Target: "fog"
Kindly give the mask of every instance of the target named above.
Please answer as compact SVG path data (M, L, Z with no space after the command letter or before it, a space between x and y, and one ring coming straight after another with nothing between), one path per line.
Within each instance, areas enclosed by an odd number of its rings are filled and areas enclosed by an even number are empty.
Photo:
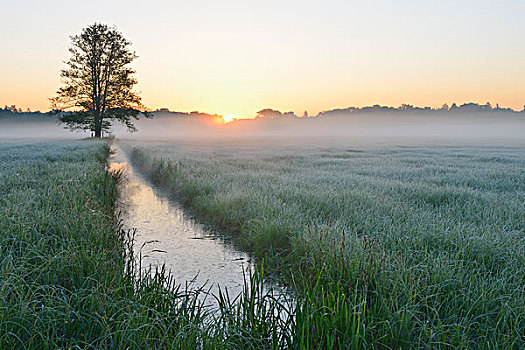
M460 145L494 145L525 146L525 113L466 113L462 112L430 115L421 114L385 113L352 114L348 113L334 113L311 118L298 118L294 116L284 116L270 119L262 118L239 120L227 124L213 116L182 116L172 113L157 113L152 120L139 120L136 124L139 131L133 134L127 133L123 127L116 128L114 132L117 137L130 140L157 141L207 141L250 140L270 143L274 142L327 143L390 144L423 145L427 144Z
M56 117L49 116L44 114L29 114L0 115L0 141L49 140L71 140L89 137L91 133L82 131L72 132L63 128L58 121Z
M117 138L130 141L170 142L175 141L185 142L189 141L204 142L255 141L266 143L318 143L322 144L345 143L385 145L389 144L404 145L476 145L525 146L525 113L505 112L447 113L408 113L402 112L354 113L334 111L314 117L299 118L290 113L271 118L261 117L254 119L237 120L226 124L220 116L195 113L156 112L152 119L143 118L134 122L138 130L134 133L127 132L126 126L115 124L110 134ZM21 115L20 116L0 117L0 140L26 140L79 139L90 137L89 132L71 132L63 128L55 118L42 115L33 116Z

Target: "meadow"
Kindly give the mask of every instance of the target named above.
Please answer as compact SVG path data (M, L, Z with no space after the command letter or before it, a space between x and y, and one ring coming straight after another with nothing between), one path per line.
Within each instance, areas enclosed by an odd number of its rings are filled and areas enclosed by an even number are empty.
M522 148L489 147L365 147L294 145L211 143L163 143L126 146L133 163L155 183L166 189L183 203L196 218L232 238L238 246L254 255L274 277L297 291L295 321L287 326L292 336L288 347L313 349L373 348L519 349L525 346L525 155Z
M214 296L219 298L220 311L211 313L197 298L197 294L207 292L201 289L189 291L177 284L166 270L161 269L139 272L133 250L133 231L122 231L117 206L118 184L123 174L109 174L106 169L109 146L103 142L74 142L0 143L0 305L0 349L155 349L159 348L192 349L245 349L268 348L273 344L287 344L286 335L279 337L276 331L280 321L273 314L282 308L268 292L258 288L263 283L256 272L246 284L246 293L238 299L232 300L221 294ZM269 306L267 311L258 306Z
M133 231L123 231L117 201L122 173L107 173L107 160L111 148L104 142L70 142L0 143L0 349L139 349L154 348L197 349L331 349L466 348L521 349L525 343L525 197L525 152L519 148L416 148L359 148L289 144L283 145L236 143L178 143L123 145L141 172L181 201L195 217L232 239L238 247L250 252L261 265L261 270L248 274L244 292L235 297L222 292L210 296L204 288L185 289L162 268L146 271L139 268L133 247ZM295 300L293 306L264 287L263 277L274 279L288 286ZM217 311L207 308L198 294L217 299Z

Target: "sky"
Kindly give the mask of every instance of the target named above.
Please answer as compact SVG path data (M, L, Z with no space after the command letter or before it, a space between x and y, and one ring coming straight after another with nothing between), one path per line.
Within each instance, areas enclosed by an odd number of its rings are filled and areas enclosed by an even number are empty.
M133 64L139 81L137 85L146 106L152 109L163 108L179 111L197 111L249 118L264 107L302 114L306 109L311 116L328 109L377 104L395 106L406 103L422 106L438 107L445 103L488 102L521 110L525 103L525 0L478 1L460 0L293 1L279 0L251 1L245 0L195 1L118 1L0 0L0 106L14 104L23 108L49 110L49 100L61 84L59 74L69 56L70 35L79 34L82 28L94 22L101 22L116 26L131 42L139 57Z

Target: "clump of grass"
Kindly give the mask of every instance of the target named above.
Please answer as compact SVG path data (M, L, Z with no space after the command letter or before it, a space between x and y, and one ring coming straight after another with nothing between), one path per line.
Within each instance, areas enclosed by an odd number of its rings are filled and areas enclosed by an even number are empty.
M348 153L345 149L307 147L262 149L228 146L195 148L168 144L131 149L132 162L156 183L167 187L201 220L233 236L240 247L265 260L269 270L279 272L297 291L296 316L290 327L294 346L302 348L522 348L525 344L525 178L522 173L525 163L525 153L520 149L483 149L455 148L372 150Z

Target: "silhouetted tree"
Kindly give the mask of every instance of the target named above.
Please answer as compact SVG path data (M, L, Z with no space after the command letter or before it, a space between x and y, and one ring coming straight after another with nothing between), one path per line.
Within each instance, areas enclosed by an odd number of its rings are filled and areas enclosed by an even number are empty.
M449 107L447 103L444 103L440 109L438 110L446 112L449 110Z
M402 111L408 111L414 109L414 106L409 104L405 104L403 103L398 109Z
M256 118L271 119L277 118L282 116L283 115L282 112L268 108L262 110L257 112L257 114Z
M130 48L131 43L114 27L109 27L104 24L95 23L83 29L80 35L71 36L72 44L69 50L71 55L66 69L61 70L64 86L57 91L57 96L51 99L53 111L59 115L59 119L72 130L89 130L93 132L95 137L101 137L103 131L108 131L112 125L111 121L116 120L126 125L129 131L136 131L131 118L137 119L141 113L147 117L152 117L149 113L144 111L140 96L132 90L138 80L132 75L136 72L128 65L138 56Z

